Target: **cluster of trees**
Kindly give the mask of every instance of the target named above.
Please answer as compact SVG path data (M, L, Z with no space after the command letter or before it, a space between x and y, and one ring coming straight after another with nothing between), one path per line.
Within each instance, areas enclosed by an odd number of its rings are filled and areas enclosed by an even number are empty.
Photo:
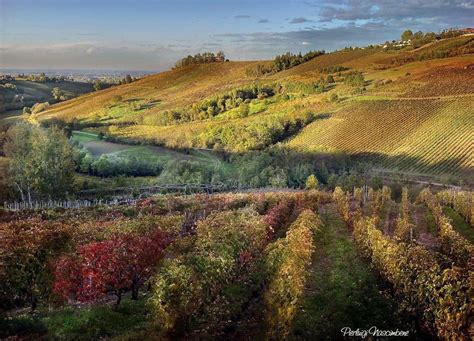
M152 162L143 158L130 156L126 157L120 157L108 156L104 154L97 158L94 158L90 153L85 150L76 151L74 156L76 171L86 174L104 177L113 177L122 175L129 176L157 176L161 173L162 165L156 162Z
M22 201L29 201L42 198L60 198L65 196L70 192L74 173L73 149L64 133L58 127L52 127L48 129L44 129L25 122L21 122L9 129L4 148L5 153L9 160L9 178L12 183L20 194Z
M332 75L329 75L325 78L321 76L319 80L315 83L314 84L314 92L317 93L322 93L326 91L328 86L335 83L335 79L334 78Z
M51 91L53 98L57 101L63 101L72 98L72 96L66 92L62 90L58 87L54 87L52 91Z
M100 80L96 80L94 83L93 87L95 91L98 91L104 88L104 83Z
M167 162L163 165L163 169L158 179L159 182L165 184L175 183L184 184L214 184L224 182L231 180L220 170L207 167L200 162L188 160L179 160L175 159Z
M148 124L153 123L157 125L171 125L184 122L209 119L229 110L240 107L239 117L247 117L249 112L248 107L249 102L253 99L263 99L274 96L275 90L269 86L260 86L256 85L248 88L235 89L228 93L210 98L193 104L189 109L183 110L163 111L159 116L147 121Z
M401 41L410 41L410 43L413 48L417 48L422 46L428 43L435 41L438 37L436 33L432 32L428 32L424 33L422 31L418 31L414 33L410 30L406 30L402 33L401 37Z
M43 102L39 103L35 103L31 108L29 107L23 107L23 111L22 109L23 114L36 114L42 112L46 110L50 107L50 103L48 102ZM61 94L60 97L62 96Z
M240 89L236 89L226 94L212 98L208 100L193 104L192 109L193 113L200 119L210 118L228 110L241 106L243 103L248 102L253 99L264 99L270 97L272 97L275 93L274 87L254 85L256 86Z
M300 53L296 54L289 52L281 55L277 55L273 60L272 65L267 66L262 64L258 64L257 66L246 69L246 73L247 77L260 77L265 75L274 73L288 69L306 62L314 58L325 54L325 50L313 50L315 51L310 51L305 54Z
M124 78L119 81L120 86L121 85L124 84L128 84L132 83L135 79L132 78L131 75L127 74Z
M252 121L244 125L238 122L228 124L224 126L217 126L208 128L198 136L200 145L206 148L212 148L217 150L224 149L237 152L242 152L263 149L271 145L281 141L293 135L315 119L317 116L310 112L303 112L297 116L291 117L268 116L261 119Z
M17 78L25 79L32 82L45 83L55 83L67 81L69 79L65 76L57 76L49 77L43 72L38 75L32 74L27 75L23 74L19 74Z
M325 54L325 50L313 50L315 51L310 51L303 55L301 52L298 54L293 54L289 52L281 55L276 56L273 61L273 70L276 72L282 71L306 62L314 58Z
M13 91L18 92L18 90L19 90L15 84L11 83L5 83L0 85L1 88L13 90Z
M178 68L186 66L198 64L221 63L226 61L224 52L219 50L216 54L209 52L200 53L193 55L195 56L189 55L175 63L175 68Z
M437 34L433 32L429 32L423 33L422 31L418 31L414 33L409 29L404 31L401 36L401 41L410 41L412 47L417 48L434 41L438 39L442 39L453 38L463 35L464 31L459 29L453 28L444 29L441 33Z
M312 175L316 177L315 181L311 180L308 185L312 187L315 183L322 183L327 184L330 180L332 175L334 182L335 178L331 173L335 173L347 166L348 160L346 156L336 154L331 156L306 154L287 149L279 148L273 148L263 151L253 151L240 155L234 155L231 160L235 165L238 170L238 180L240 184L252 187L263 187L267 186L278 187L303 188L307 186L308 178Z
M39 74L41 75L29 75L25 78L29 81L42 83L54 81L52 79L46 76L44 72L42 73Z
M265 75L270 74L274 71L272 66L267 66L262 64L258 64L254 67L250 67L246 69L246 76L250 78L257 78Z

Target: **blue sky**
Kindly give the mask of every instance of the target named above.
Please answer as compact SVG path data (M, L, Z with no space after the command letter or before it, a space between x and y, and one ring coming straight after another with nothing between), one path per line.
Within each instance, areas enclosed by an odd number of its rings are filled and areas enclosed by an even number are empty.
M277 0L248 1L220 0L173 0L0 0L0 68L52 68L147 70L163 70L169 68L180 57L198 52L224 50L231 60L267 59L287 51L298 52L313 49L324 49L328 51L351 45L364 45L396 39L404 29L438 31L443 28L474 26L474 0L372 0L368 1L346 0L327 1Z

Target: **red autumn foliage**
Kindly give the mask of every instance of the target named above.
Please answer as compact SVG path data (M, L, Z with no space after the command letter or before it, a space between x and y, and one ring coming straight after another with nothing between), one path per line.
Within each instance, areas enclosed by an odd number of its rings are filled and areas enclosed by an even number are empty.
M269 209L265 217L265 222L270 225L273 231L275 231L279 229L288 222L291 217L292 210L294 205L292 200L288 199L289 200L282 200L276 205Z
M112 291L117 297L117 305L121 300L122 294L128 290L132 290L132 298L137 299L139 288L151 275L154 268L162 256L163 250L169 243L168 239L160 230L141 236L130 233L117 235L105 241L95 242L80 247L77 254L61 258L57 263L54 274L55 280L53 291L64 299L76 299L82 301L95 301Z

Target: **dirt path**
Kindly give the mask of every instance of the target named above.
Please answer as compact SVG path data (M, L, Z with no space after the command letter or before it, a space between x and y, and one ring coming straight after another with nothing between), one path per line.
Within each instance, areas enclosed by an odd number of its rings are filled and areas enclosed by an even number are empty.
M335 339L342 339L341 329L349 326L352 330L361 329L368 329L375 325L378 329L409 330L402 318L397 312L397 306L382 290L379 281L367 262L359 256L351 235L337 213L334 207L330 206L320 214L326 224L317 238L316 249L313 259L313 264L307 282L305 296L302 301L302 305L294 321L292 339L316 340Z

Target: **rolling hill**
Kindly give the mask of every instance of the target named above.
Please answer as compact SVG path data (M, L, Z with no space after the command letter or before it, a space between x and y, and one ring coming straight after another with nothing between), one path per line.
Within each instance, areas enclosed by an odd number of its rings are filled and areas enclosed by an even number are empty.
M14 110L21 110L24 106L31 107L36 103L49 101L51 102L55 102L52 93L53 88L58 87L62 92L63 96L70 98L85 94L93 91L93 84L91 83L66 81L58 81L54 82L50 81L44 82L37 82L24 79L16 79L8 82L11 88L0 86L0 101L2 105L0 107L0 112Z
M233 62L188 66L145 77L133 83L92 93L54 105L34 118L40 121L62 121L93 132L104 132L108 137L127 143L150 143L173 148L211 148L237 152L266 148L276 143L305 152L346 153L362 160L368 160L382 169L413 174L444 175L459 175L471 182L474 163L472 140L474 135L474 60L473 49L474 37L469 35L440 41L415 50L409 48L387 51L379 47L348 49L320 56L290 69L260 77L249 77L247 71L261 64L270 66L271 61ZM166 115L177 116L214 105L233 92L259 86L272 88L271 96L258 96L245 101L248 105L243 115L240 108L228 109L202 117L163 123L161 118ZM345 80L355 71L363 73L364 83L355 86ZM325 82L322 92L316 88L329 74L333 76L334 82Z

